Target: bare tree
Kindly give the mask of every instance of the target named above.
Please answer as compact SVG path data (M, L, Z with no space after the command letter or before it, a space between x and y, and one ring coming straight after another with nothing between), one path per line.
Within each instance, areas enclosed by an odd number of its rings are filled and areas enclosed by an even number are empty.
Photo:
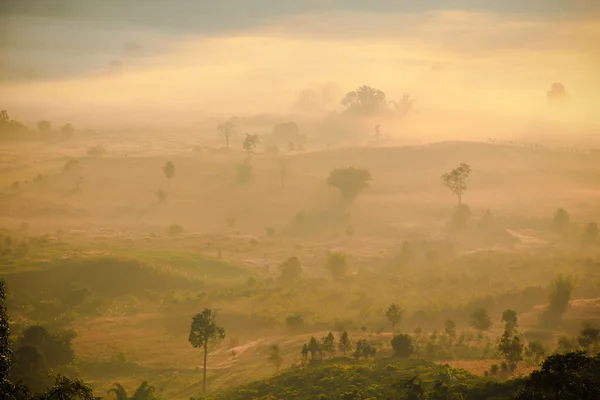
M226 142L226 147L229 148L230 140L233 135L234 135L235 129L235 125L234 121L231 119L223 123L219 124L217 129L224 138Z

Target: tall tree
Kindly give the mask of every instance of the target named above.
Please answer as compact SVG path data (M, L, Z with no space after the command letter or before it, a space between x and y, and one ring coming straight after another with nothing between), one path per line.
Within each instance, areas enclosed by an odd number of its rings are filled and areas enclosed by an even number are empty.
M554 214L553 221L553 227L556 232L563 232L568 225L570 220L570 216L564 208L558 208Z
M327 269L331 272L332 276L335 280L342 280L345 276L348 270L348 265L346 255L342 253L333 253L329 255L327 262Z
M469 176L471 172L470 166L462 162L457 168L453 169L450 173L446 173L442 175L442 179L445 185L457 196L458 200L458 206L462 205L462 196L467 188L466 181Z
M235 131L235 125L234 121L231 119L218 125L217 129L226 141L226 148L229 149L230 140L233 135L234 135Z
M335 354L335 339L332 333L330 331L329 333L326 337L322 338L322 341L321 346L324 352L327 353L330 358Z
M349 351L351 350L352 346L352 341L349 336L346 330L341 335L338 344L338 348L343 355L346 356Z
M209 342L215 339L221 339L225 338L225 329L216 325L216 312L208 308L203 310L203 312L193 317L188 340L194 348L204 348L203 379L203 391L206 392L206 374L207 362L208 346Z
M517 330L517 314L515 311L507 309L502 313L502 320L505 324L505 328L499 344L498 349L508 363L510 370L514 371L517 363L522 360L523 345L520 341Z
M174 177L175 173L175 165L170 161L168 161L163 167L163 171L165 175L165 176L168 180L169 188L172 177Z
M403 311L398 304L392 303L388 308L385 315L388 320L392 325L392 330L394 331L397 324L401 322L403 314Z

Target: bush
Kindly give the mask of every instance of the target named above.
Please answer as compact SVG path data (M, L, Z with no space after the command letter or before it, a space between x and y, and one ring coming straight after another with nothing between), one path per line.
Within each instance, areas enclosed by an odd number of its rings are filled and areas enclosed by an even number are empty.
M401 358L408 358L414 353L414 349L411 335L405 334L399 334L394 336L391 342L392 347L394 352L394 356Z
M172 224L168 229L168 234L171 236L177 236L183 233L183 229L180 225L174 224Z

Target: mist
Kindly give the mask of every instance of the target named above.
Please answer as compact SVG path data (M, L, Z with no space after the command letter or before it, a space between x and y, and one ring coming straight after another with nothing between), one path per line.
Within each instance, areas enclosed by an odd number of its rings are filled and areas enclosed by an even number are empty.
M599 392L600 306L600 114L600 6L595 1L375 1L144 1L138 0L78 1L0 0L0 356L9 361L0 370L0 391L21 400L76 390L80 398L139 399L296 399L333 398L530 399L527 391L567 392L575 398L594 398ZM583 392L559 385L578 378ZM567 363L583 374L553 368Z

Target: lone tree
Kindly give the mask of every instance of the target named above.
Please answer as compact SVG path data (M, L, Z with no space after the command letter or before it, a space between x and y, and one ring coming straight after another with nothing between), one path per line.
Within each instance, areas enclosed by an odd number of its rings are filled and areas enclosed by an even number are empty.
M548 305L541 315L540 322L547 327L554 327L560 323L561 319L568 307L575 284L575 279L570 276L566 276L559 274L551 283L551 292Z
M286 261L279 265L279 268L281 272L281 280L286 283L290 283L298 281L302 275L302 267L298 257L289 257Z
M168 161L163 167L163 171L168 181L169 186L170 188L170 183L172 178L175 174L175 165L170 161Z
M347 107L345 111L348 114L360 116L371 116L387 110L386 94L383 91L364 85L345 95L341 102L343 106Z
M260 143L260 139L258 135L256 134L250 134L246 133L246 137L243 142L243 149L247 152L251 153L250 152L254 153L256 150L256 146Z
M267 357L267 361L273 365L277 373L279 371L283 361L282 356L281 357L279 346L275 344L269 347L269 352Z
M556 232L563 232L568 225L569 225L570 217L566 210L564 208L560 208L554 213L553 222L553 227Z
M234 135L235 129L235 125L234 121L230 119L231 120L229 120L218 125L217 129L221 135L222 135L226 142L226 148L229 149L230 140L233 135Z
M207 361L208 345L209 341L216 339L221 339L225 338L225 332L224 328L217 326L215 321L216 319L216 312L207 308L201 313L193 317L188 340L194 348L204 348L203 380L203 391L206 392L206 371Z
M391 343L395 356L401 358L407 358L411 356L414 352L414 350L411 336L407 334L399 334L394 336Z
M568 95L565 87L562 83L556 82L554 83L553 83L550 89L547 93L547 98L550 100L558 100L566 98Z
M469 176L471 172L470 166L462 162L458 167L454 169L449 173L443 174L441 178L443 179L444 185L448 187L453 193L455 193L458 199L458 206L462 205L462 196L467 188L466 181Z
M403 314L403 311L398 304L392 303L389 307L385 314L388 320L392 325L392 330L394 331L397 324L401 322Z
M491 319L484 308L480 308L473 311L470 316L471 320L471 326L476 329L480 331L480 332L488 330L492 325Z
M333 253L329 255L326 267L331 273L333 278L338 281L343 279L345 277L348 270L348 264L346 256L344 253Z
M350 201L354 199L361 191L368 187L368 182L372 180L370 172L365 169L358 169L351 167L346 168L336 169L330 172L327 182L329 186L334 187L340 190L343 199Z

